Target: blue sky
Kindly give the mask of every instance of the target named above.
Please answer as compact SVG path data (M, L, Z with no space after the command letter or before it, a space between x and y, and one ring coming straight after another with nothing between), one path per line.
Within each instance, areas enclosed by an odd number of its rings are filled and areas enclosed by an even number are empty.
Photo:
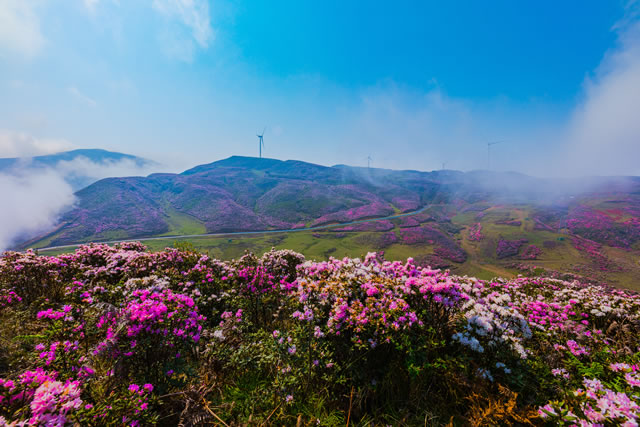
M446 163L448 168L466 170L487 168L486 142L505 140L493 150L492 168L540 175L595 174L640 174L640 127L634 111L640 111L640 32L637 1L437 2L328 1L312 2L169 0L1 0L0 5L0 156L30 155L76 147L101 147L155 158L175 170L237 154L257 155L257 133L266 125L265 156L286 159L298 159L329 165L343 163L363 166L370 154L376 167L433 170Z

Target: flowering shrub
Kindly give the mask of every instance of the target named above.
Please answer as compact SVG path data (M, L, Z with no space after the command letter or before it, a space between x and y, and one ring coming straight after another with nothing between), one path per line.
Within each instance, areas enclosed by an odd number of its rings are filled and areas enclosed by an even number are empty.
M520 255L520 259L525 259L529 260L536 259L540 256L542 252L541 249L534 245L528 245L527 248L526 246Z
M496 250L496 254L499 259L517 255L519 251L521 246L527 242L527 239L512 240L514 241L506 240L501 238L498 242Z
M472 226L469 230L469 240L474 241L480 241L485 237L482 233L482 227L481 223L476 223L476 224Z
M378 250L382 250L393 244L398 242L398 239L396 233L392 231L388 231L390 232L378 233L361 234L354 237L354 241L359 244Z
M314 220L311 225L313 226L326 224L336 222L347 222L361 219L385 216L393 214L394 212L393 208L388 204L380 201L374 201L374 202L357 207L324 215Z
M347 419L378 424L423 423L426 409L437 423L508 425L515 423L636 424L639 418L640 356L640 295L599 285L578 276L547 273L555 277L537 277L545 270L522 266L532 276L488 281L458 276L414 262L386 261L379 252L364 257L313 262L292 251L273 250L260 257L250 254L226 263L188 249L147 252L142 245L132 243L112 247L105 245L82 246L75 253L51 257L7 252L0 262L0 425L75 425L222 424L272 423L345 425ZM397 230L404 238L416 228L421 236L435 238L436 257L456 248L443 232L425 226Z
M460 263L466 261L467 254L452 238L442 231L432 227L426 226L421 227L403 228L399 232L402 243L410 245L419 244L437 245L434 251L435 255L445 259Z
M33 398L30 404L30 407L33 417L28 421L33 424L54 425L64 425L67 420L66 416L70 411L79 409L82 404L80 397L80 389L78 381L67 381L63 384L62 382L53 380L47 380L40 385L35 391Z
M640 227L638 227L637 218L633 218L629 220L620 222L616 222L613 218L621 216L615 212L607 214L584 206L580 206L570 212L567 222L567 228L573 233L583 238L591 240L614 247L629 249L631 245L640 239Z
M576 236L577 237L572 238L572 243L575 248L589 257L598 270L603 271L619 271L619 268L604 255L601 251L602 245L594 241Z
M466 261L467 255L465 251L459 247L455 245L450 245L442 247L436 247L433 252L438 256L439 256L445 259L453 261L459 263L463 263Z
M416 227L420 225L420 221L416 218L413 216L405 216L407 217L402 217L397 220L398 224L400 228L405 228Z
M166 382L166 372L184 366L183 357L188 357L193 347L199 342L206 317L200 314L192 298L182 294L177 294L168 289L160 291L147 289L134 290L125 300L123 308L116 313L108 313L99 317L96 327L105 331L105 339L97 343L92 353L95 356L117 361L122 369L129 371L130 377L150 381L159 384ZM154 349L151 353L148 349Z
M449 312L463 297L456 284L449 281L440 282L434 270L414 266L410 258L406 264L379 261L375 253L370 253L364 261L347 259L341 260L333 259L324 263L304 263L301 268L303 278L298 280L298 289L296 295L304 311L296 311L293 316L301 320L323 319L323 323L318 325L323 333L336 336L346 335L357 345L374 347L383 342L389 343L396 339L400 331L408 331L415 327L425 327L425 322L429 322L431 327L440 328L449 321ZM327 318L319 317L320 313L327 314Z
M13 291L5 289L0 289L0 309L4 308L13 304L19 303L22 299Z
M402 212L407 212L415 210L419 208L420 204L419 197L415 194L408 194L407 198L397 197L393 197L391 200L392 204L398 208Z
M569 394L567 401L553 401L539 408L539 412L542 418L558 423L568 423L594 425L637 425L640 418L640 397L636 392L640 385L638 377L638 365L631 365L624 363L609 364L610 372L620 372L608 383L604 383L598 379L583 378L582 384L584 388L578 388ZM564 378L569 379L568 374L564 374Z

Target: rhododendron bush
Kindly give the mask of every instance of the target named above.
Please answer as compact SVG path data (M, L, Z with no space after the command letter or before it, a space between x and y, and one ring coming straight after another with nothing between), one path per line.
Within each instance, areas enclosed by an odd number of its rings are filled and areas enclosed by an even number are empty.
M640 297L632 292L545 276L485 281L417 265L413 260L388 261L376 252L365 257L309 261L296 252L272 250L261 256L249 254L227 263L190 250L167 249L153 254L136 242L111 247L106 245L82 246L70 255L40 256L32 252L7 252L0 259L0 425L181 425L210 424L342 425L346 423L406 425L424 424L426 418L435 424L509 425L514 424L637 425L640 414ZM532 244L524 253L537 253Z

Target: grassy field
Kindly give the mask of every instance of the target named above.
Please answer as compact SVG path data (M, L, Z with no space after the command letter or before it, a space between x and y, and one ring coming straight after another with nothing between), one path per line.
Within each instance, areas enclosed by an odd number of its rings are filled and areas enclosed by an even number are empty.
M452 236L468 255L467 260L463 263L452 262L450 268L455 273L489 279L497 276L511 278L522 272L513 267L514 263L530 265L560 272L568 272L582 275L593 274L592 262L589 257L574 248L566 234L535 229L535 222L531 219L532 208L528 206L498 206L485 209L480 216L477 211L464 212L451 217L451 222L443 225L461 230ZM426 243L408 245L397 243L382 247L375 245L383 232L339 232L327 230L267 234L193 237L183 239L174 237L143 242L152 250L188 244L217 258L227 260L239 257L246 251L261 254L273 248L295 250L314 260L323 260L332 257L360 257L371 251L384 250L386 258L390 260L403 260L409 257L417 258L433 254L434 246ZM616 286L640 290L640 269L638 248L628 251L616 248L605 247L602 252L619 267L621 271L595 272L596 276L601 280ZM522 260L517 256L497 259L496 247L500 239L513 240L525 239L528 245L535 245L543 251L536 260ZM204 224L188 215L173 212L169 221L171 228L165 235L186 234L201 234L205 232ZM469 240L469 227L481 223L484 238L479 241ZM427 212L434 214L450 213L446 206L435 206ZM56 254L70 251L74 248L41 251L45 254ZM401 221L394 220L395 228L392 232L399 236ZM52 239L48 238L39 242L36 246L46 246ZM518 220L520 224L510 225L504 223Z

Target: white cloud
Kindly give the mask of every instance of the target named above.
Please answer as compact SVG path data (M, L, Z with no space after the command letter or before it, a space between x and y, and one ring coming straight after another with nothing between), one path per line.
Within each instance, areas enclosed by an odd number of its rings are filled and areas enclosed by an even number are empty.
M154 172L159 172L159 165L155 164L150 164L142 167L137 164L133 160L125 159L118 161L109 161L100 163L92 161L85 157L80 156L70 161L61 161L56 164L55 169L56 172L66 177L85 177L95 181L109 177L138 176L145 176Z
M99 0L82 0L84 5L91 13L95 12L97 6L99 2Z
M66 208L72 205L75 201L70 185L66 183L61 175L51 170L41 170L15 175L0 174L0 189L2 189L3 207L0 211L0 250L4 250L17 239L47 230L54 226L60 213Z
M75 148L69 141L62 139L38 138L26 133L0 129L0 157L27 157L50 154Z
M207 48L210 42L213 38L213 31L211 27L210 21L208 0L153 0L153 8L162 14L169 17L176 18L189 28L194 39L203 48Z
M41 49L45 43L45 39L41 32L40 23L35 8L39 2L35 1L19 0L2 0L0 3L0 57L4 53L16 54L29 58L35 56Z
M629 174L640 175L640 115L640 22L637 18L638 2L634 2L626 18L614 27L619 36L618 46L607 53L594 76L585 81L584 99L576 109L568 126L566 137L568 142L565 156L572 165L573 172L581 174Z
M97 102L93 99L90 97L86 95L77 88L72 86L68 88L68 92L75 98L81 102L93 108L97 106Z
M208 48L214 37L214 33L211 25L208 0L153 0L152 8L165 18L167 27L160 34L160 40L167 54L184 61L191 61L198 47L204 49Z

